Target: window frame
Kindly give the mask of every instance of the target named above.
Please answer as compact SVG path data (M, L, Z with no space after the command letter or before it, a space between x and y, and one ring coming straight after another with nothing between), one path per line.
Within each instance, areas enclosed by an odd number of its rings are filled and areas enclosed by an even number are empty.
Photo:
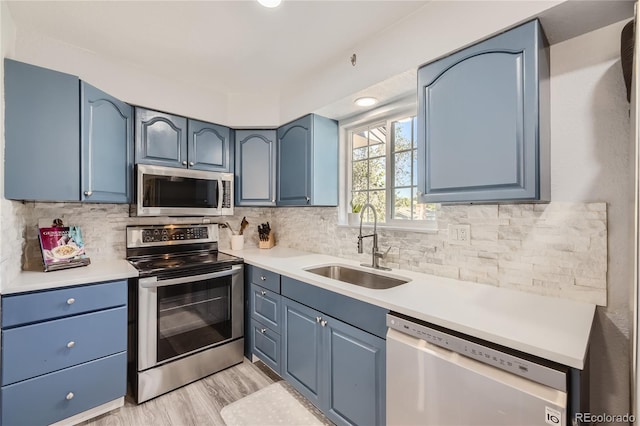
M393 192L395 159L392 144L392 123L413 116L417 116L415 98L409 101L400 102L376 109L357 116L347 121L339 122L340 134L340 145L341 169L340 178L340 199L338 217L340 226L349 226L347 218L352 209L350 205L352 190L352 168L353 160L351 142L351 135L356 132L365 128L383 124L387 127L388 139L385 148L385 198L386 210L385 214L386 220L382 223L378 222L378 227L384 229L409 230L427 232L437 231L437 217L433 217L425 220L392 219L393 210L392 201ZM372 222L363 222L363 225L372 226ZM417 169L412 172L417 174Z

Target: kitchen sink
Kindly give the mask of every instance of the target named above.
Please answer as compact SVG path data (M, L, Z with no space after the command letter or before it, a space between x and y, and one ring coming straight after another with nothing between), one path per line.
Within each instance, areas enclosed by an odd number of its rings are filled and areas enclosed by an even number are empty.
M326 265L304 269L309 272L329 278L348 283L372 289L389 289L409 282L409 280L391 277L358 269L356 269L341 265Z

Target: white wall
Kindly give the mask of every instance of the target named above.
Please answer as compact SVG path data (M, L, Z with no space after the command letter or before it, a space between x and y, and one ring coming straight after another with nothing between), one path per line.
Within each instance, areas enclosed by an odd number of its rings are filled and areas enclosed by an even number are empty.
M625 413L629 410L629 368L630 364L629 333L631 317L629 302L631 296L633 277L633 228L634 172L633 146L630 139L629 102L627 102L619 57L620 33L625 21L553 46L551 50L551 162L552 201L605 201L608 207L608 307L598 309L593 333L591 357L592 377L592 412Z
M227 96L202 87L198 87L182 80L178 74L173 81L154 75L152 71L140 69L133 64L124 63L116 59L97 55L90 51L62 42L48 38L34 32L18 28L14 51L7 55L9 58L79 76L83 80L126 102L207 121L226 124L227 120Z

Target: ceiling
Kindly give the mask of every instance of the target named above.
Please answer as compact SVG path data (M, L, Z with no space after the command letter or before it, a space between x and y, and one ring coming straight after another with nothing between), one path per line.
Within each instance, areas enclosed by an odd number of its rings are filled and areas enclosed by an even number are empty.
M163 77L183 81L225 94L260 92L279 93L290 81L298 81L327 63L336 61L336 57L421 8L427 1L318 1L286 0L276 9L266 9L253 0L227 1L8 1L11 16L18 29L27 29L115 60L125 62Z

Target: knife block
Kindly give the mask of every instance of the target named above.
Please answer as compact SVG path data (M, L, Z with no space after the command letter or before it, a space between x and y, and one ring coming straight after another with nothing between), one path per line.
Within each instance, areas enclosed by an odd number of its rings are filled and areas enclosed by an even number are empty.
M262 249L269 249L275 246L275 239L273 231L271 231L268 236L268 240L259 240L259 248Z

